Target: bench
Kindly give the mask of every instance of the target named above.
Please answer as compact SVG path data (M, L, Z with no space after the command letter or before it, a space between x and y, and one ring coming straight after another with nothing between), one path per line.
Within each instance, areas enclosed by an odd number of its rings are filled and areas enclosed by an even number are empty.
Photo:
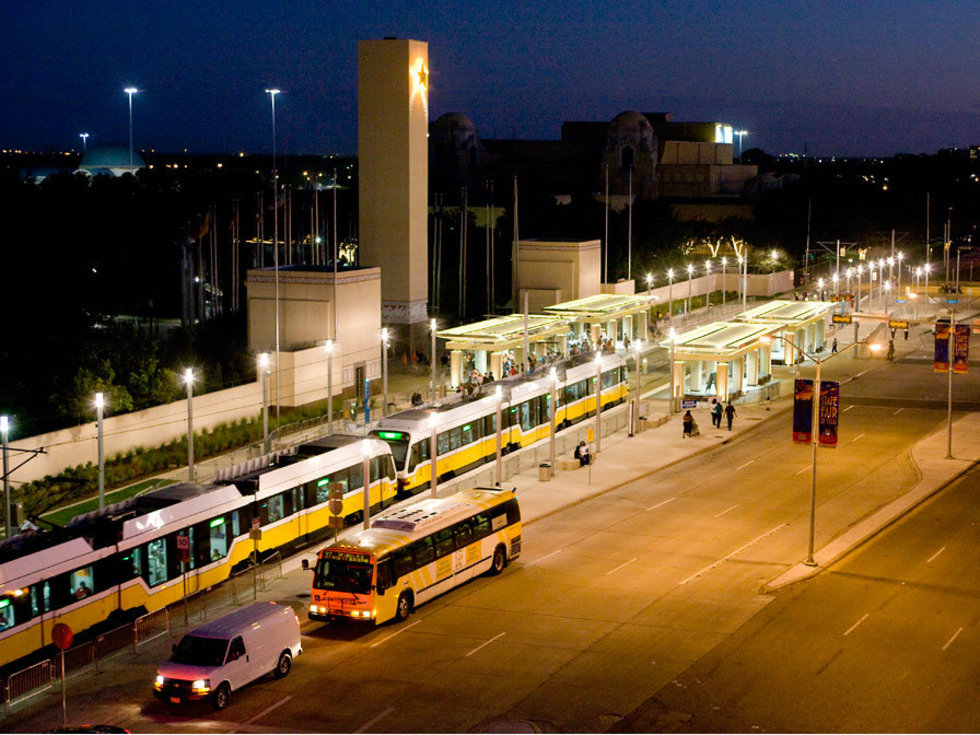
M566 459L558 458L556 461L556 469L559 471L570 471L578 469L580 466L579 460L573 458L571 459Z

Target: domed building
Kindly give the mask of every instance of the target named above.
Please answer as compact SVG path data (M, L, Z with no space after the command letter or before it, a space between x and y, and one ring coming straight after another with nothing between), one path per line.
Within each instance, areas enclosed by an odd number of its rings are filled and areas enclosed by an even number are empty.
M630 178L632 175L632 192L637 199L654 199L657 195L657 183L656 174L658 159L657 138L648 117L633 110L620 113L607 125L605 143L601 158L601 167L603 174L608 170L610 194L626 194L630 188Z
M138 153L134 151L130 160L129 146L112 144L90 148L83 157L77 169L92 176L107 175L118 177L128 173L133 174L141 168L145 168L145 163Z
M484 164L485 152L479 138L476 126L466 115L452 112L442 115L429 125L429 174L432 190L449 194L449 199L454 199L462 186L473 188L478 182L482 186L484 179Z

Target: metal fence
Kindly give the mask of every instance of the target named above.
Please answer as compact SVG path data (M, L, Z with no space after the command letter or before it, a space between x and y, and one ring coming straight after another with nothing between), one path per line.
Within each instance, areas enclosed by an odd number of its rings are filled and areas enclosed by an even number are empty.
M164 635L169 635L171 631L169 608L164 608L140 617L134 623L133 648L135 654L141 646Z
M37 695L51 688L54 676L52 660L45 660L10 675L6 680L5 693L5 706L8 713L13 705Z

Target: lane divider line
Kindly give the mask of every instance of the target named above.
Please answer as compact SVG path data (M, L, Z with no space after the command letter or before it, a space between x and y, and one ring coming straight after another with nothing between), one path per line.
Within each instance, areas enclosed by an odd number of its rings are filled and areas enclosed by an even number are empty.
M729 508L719 513L714 516L716 518L720 517L725 514L733 510L739 506L739 504L735 504Z
M899 408L892 414L896 416L904 410L904 408Z
M614 573L637 560L637 558L634 558L618 566L612 570L606 573L606 577Z
M548 558L557 554L561 553L565 549L558 549L545 555L524 566L528 567L532 566Z
M755 462L755 460L753 459L736 468L736 471L740 470Z
M369 648L375 648L383 643L417 625L423 621L417 620L386 637L370 645Z
M782 528L789 524L784 523L766 532L727 555L708 566L679 583L681 585L685 585L705 573L758 542L775 533Z
M862 617L843 634L844 637L848 636L855 629L867 618L869 614L865 613Z
M955 640L962 631L964 627L960 627L947 642L943 647L941 651L946 651L949 647Z
M944 546L938 550L934 555L927 560L927 564L931 563L941 554L942 554L946 547L947 546Z
M675 496L654 505L646 509L647 512L663 506L675 500L677 496Z
M862 433L856 436L852 439L850 443L853 443L857 441L861 438L866 435L863 431Z
M794 474L798 475L802 474L808 471L812 468L812 464L807 466Z
M292 699L292 695L287 695L287 696L266 708L250 718L244 721L243 724L251 724L258 720L272 711L285 704Z
M390 707L384 711L358 729L353 732L357 734L366 732L369 728L393 711L394 711L394 707Z
M467 653L466 658L477 652L486 646L504 636L506 632L502 632L494 637L486 641L479 646Z
M855 404L851 404L849 405L843 409L842 413L847 411L853 408Z

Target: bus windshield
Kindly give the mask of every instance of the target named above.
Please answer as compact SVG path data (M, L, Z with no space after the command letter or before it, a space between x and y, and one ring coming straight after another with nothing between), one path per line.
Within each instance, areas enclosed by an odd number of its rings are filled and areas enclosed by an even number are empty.
M408 449L410 436L407 432L395 431L380 429L370 433L375 436L386 442L390 447L396 467L400 468L404 467Z
M348 552L327 550L322 553L316 565L314 581L314 587L318 589L363 594L367 594L371 592L372 570L371 558L367 555Z

